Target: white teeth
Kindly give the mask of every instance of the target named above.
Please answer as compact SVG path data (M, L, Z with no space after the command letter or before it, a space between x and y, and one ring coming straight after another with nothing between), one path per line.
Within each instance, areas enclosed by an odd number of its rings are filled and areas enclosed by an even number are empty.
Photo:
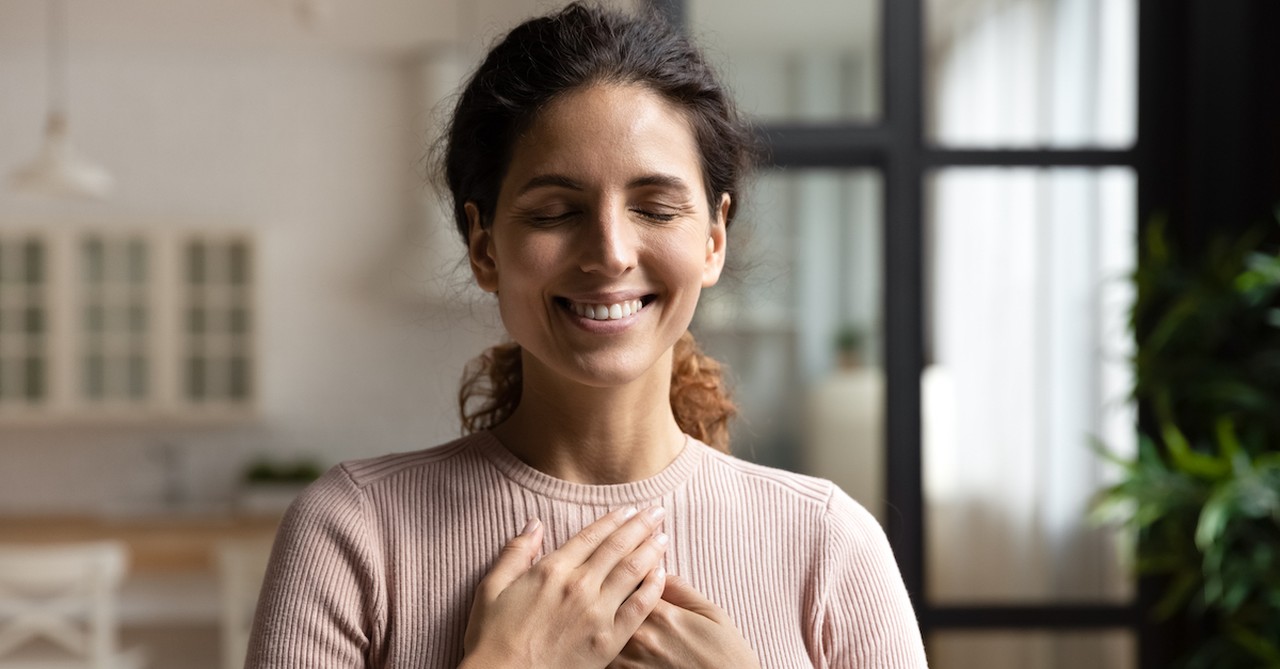
M615 320L627 317L640 311L643 306L641 300L630 300L614 304L585 304L570 302L571 309L580 316L594 320Z

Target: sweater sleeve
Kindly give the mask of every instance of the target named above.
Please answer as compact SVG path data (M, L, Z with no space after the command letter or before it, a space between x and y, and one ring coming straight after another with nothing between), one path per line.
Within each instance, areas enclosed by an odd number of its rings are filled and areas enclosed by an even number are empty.
M362 493L340 464L306 489L288 509L278 531L259 600L250 639L245 669L265 669L302 667L349 668L375 666L376 641L382 621L378 610L384 605L366 518Z
M820 633L825 666L834 669L925 669L927 665L921 633L902 578L883 530L873 517L839 488L835 488L828 503L820 580L821 612Z

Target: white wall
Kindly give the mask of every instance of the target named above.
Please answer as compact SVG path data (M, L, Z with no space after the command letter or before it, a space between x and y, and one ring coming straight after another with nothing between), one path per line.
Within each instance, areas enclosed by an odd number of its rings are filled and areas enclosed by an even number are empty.
M429 244L450 243L448 257L461 258L462 245L446 233L426 231L420 173L425 123L420 65L408 59L305 50L238 52L153 47L75 52L70 66L72 131L82 151L111 170L119 183L114 197L103 203L30 201L0 189L0 226L85 223L107 227L129 223L250 227L258 231L261 353L261 421L252 425L202 430L59 425L22 429L0 425L0 513L74 511L159 500L165 481L154 447L161 442L178 443L185 458L183 474L194 500L217 501L229 498L245 460L260 453L314 454L327 463L384 452L422 448L458 435L454 398L462 364L496 336L483 299L470 293L435 300L420 266ZM6 174L37 152L43 116L43 50L0 43L0 170Z

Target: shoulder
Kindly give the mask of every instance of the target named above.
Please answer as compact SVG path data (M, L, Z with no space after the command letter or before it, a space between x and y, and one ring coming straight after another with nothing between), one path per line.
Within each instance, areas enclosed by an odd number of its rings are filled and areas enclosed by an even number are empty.
M883 530L869 511L829 480L750 462L722 452L695 441L698 446L705 449L704 460L704 476L713 486L731 488L737 499L766 497L774 507L790 508L830 531L874 541L883 540Z
M736 487L749 489L778 496L811 509L824 510L839 496L844 496L844 502L859 506L829 480L750 462L714 449L695 440L694 445L705 450L704 459L705 476Z
M748 499L768 500L769 513L786 513L789 522L808 524L820 540L829 559L875 560L892 559L885 533L881 525L866 508L829 480L752 463L696 442L707 451L704 455L706 477L713 487L727 488L719 491L725 498L739 502Z
M385 483L399 477L419 475L439 470L449 470L472 465L479 459L475 447L484 438L484 433L475 433L436 446L415 451L395 453L369 458L344 461L332 469L329 476L346 477L355 488L362 490Z
M388 492L405 491L422 487L414 484L423 478L437 476L448 480L461 468L471 467L480 456L476 455L474 445L480 435L470 435L434 447L411 452L395 453L369 458L344 461L334 466L304 490L294 501L286 515L286 520L325 519L329 522L360 523L363 517L376 512L372 507L380 506L379 502L370 500L371 495L386 502Z

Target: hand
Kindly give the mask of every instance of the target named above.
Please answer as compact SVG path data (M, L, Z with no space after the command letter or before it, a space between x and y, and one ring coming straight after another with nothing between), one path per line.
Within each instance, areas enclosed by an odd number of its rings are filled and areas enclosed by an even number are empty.
M620 651L660 600L666 577L661 565L666 548L667 536L655 533L664 512L659 506L638 514L634 508L617 510L592 523L558 549L535 563L542 542L543 526L535 519L503 549L493 568L479 584L464 639L464 667L554 667L558 669L605 667Z
M619 656L609 665L609 669L656 668L687 669L733 667L737 669L759 668L759 662L754 652L725 612L680 577L669 574L660 602L628 642Z

